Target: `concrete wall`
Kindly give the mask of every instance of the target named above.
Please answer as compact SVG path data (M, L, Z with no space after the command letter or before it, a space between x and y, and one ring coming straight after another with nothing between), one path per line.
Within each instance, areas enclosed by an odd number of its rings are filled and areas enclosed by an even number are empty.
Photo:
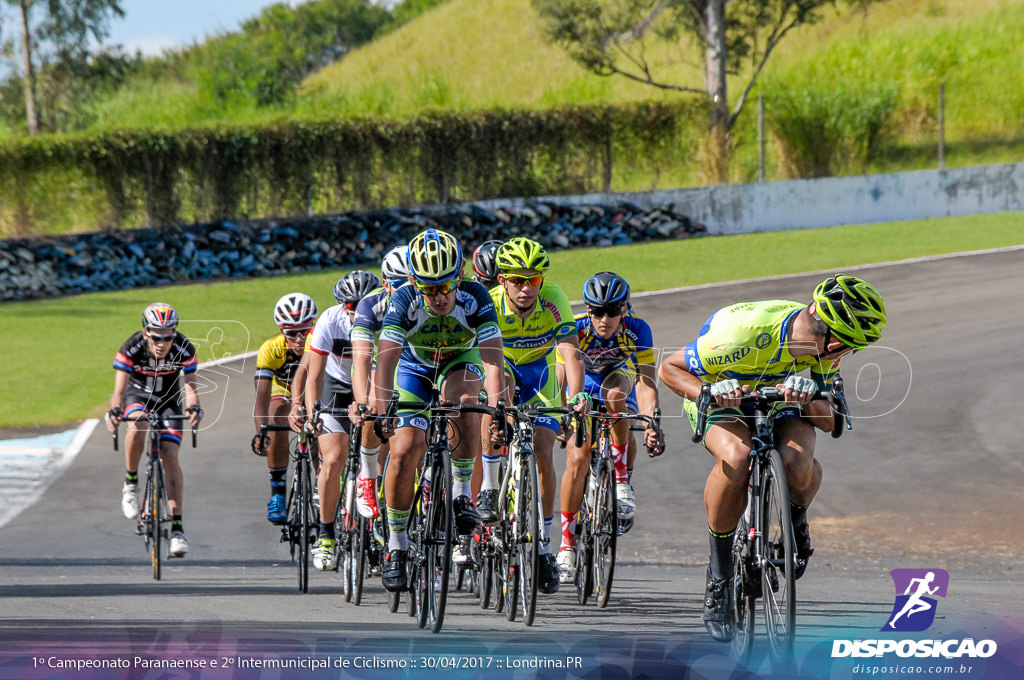
M676 211L706 225L710 234L728 234L976 214L1024 210L1024 163L958 169L917 171L876 175L798 180L618 194L594 194L556 198L560 202L591 204L630 201L646 207L674 204ZM523 201L493 201L492 205L517 204Z

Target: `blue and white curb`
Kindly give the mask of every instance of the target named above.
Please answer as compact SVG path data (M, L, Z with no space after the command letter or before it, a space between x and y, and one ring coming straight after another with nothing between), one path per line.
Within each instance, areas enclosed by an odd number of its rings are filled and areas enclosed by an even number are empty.
M96 419L88 419L77 428L60 433L27 439L0 440L0 528L11 521L23 510L38 500L52 483L57 480L71 464L100 421Z

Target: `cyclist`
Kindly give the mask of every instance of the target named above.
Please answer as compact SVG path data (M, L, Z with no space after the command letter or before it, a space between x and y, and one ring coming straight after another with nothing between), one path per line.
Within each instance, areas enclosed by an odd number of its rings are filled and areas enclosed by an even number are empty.
M496 262L496 255L498 250L504 242L500 240L488 240L474 250L472 257L472 264L474 272L473 279L489 290L498 285L498 268Z
M343 275L335 285L334 294L338 304L326 310L318 320L308 342L307 372L304 396L306 411L314 416L307 425L317 432L321 460L317 479L320 513L320 528L317 542L312 551L314 568L322 571L335 570L337 555L335 518L341 494L340 482L347 457L349 429L348 408L353 398L351 379L351 345L350 334L356 307L361 299L381 282L370 272L356 270Z
M648 324L631 312L629 282L613 272L605 271L594 275L585 282L582 292L587 311L575 317L577 337L585 368L584 388L589 395L603 403L610 413L629 412L652 416L659 403L656 381L656 367L652 333ZM584 482L589 469L592 442L588 441L581 447L569 446L567 463L561 486L561 512L562 538L558 561L562 583L571 583L575 578L576 556L575 551L576 519L584 491ZM611 428L611 441L616 477L616 494L621 531L627 531L632 525L636 511L636 501L630 481L632 462L627 455L631 438L628 420L617 420ZM656 456L661 452L662 433L648 424L645 433L645 443Z
M349 409L351 422L355 425L362 424L363 416L358 413L358 405L367 406L372 400L372 379L374 359L374 350L390 300L396 289L408 282L408 245L399 245L385 253L381 266L383 279L381 287L372 291L361 300L356 309L351 333L353 358L352 377L354 400ZM357 492L357 506L361 515L369 519L379 518L376 481L380 473L380 452L383 444L371 427L364 427L359 452L361 461Z
M519 397L521 405L561 406L562 397L555 371L555 354L563 358L570 402L584 415L589 411L589 398L583 390L584 380L571 304L562 289L544 278L550 266L550 258L539 243L524 237L515 237L499 247L495 259L499 284L491 291L504 346L504 365L507 403L511 403L515 386L521 388ZM535 420L534 445L538 467L543 523L539 547L540 561L538 587L542 593L555 593L559 586L559 571L555 556L551 554L549 544L553 519L557 480L552 458L553 445L560 428L558 418L542 416ZM501 453L489 451L489 447L483 450L483 476L477 506L484 522L496 521Z
M812 553L806 510L822 482L822 465L814 458L815 428L832 431L833 411L828 401L810 401L813 391L828 389L844 356L878 341L886 322L885 302L875 288L860 278L839 274L823 281L814 290L810 304L781 300L740 303L718 310L704 324L695 340L665 359L658 376L674 392L684 397L684 409L695 427L697 413L696 402L703 382L711 383L715 409L709 416L702 443L716 460L706 482L704 495L709 527L710 554L703 611L704 624L713 638L725 642L732 636L727 617L729 583L731 576L733 534L745 508L752 429L750 414L739 409L742 395L760 386L774 386L785 393L786 401L774 412L776 445L785 462L796 544L796 579L801 576ZM798 374L810 368L810 378Z
M281 332L264 342L258 351L255 379L255 401L253 417L257 433L252 440L251 446L254 453L266 457L271 490L271 496L267 506L267 520L278 526L286 521L286 479L289 461L288 438L286 432L269 432L262 442L259 433L260 425L285 421L292 407L292 383L303 355L307 337L312 330L318 313L316 304L311 297L299 292L283 295L276 303L274 309L274 320Z
M142 330L131 335L121 346L114 359L115 383L106 420L108 430L114 432L123 418L155 411L164 415L181 415L183 390L185 408L191 426L197 426L204 415L200 407L195 377L197 366L196 350L192 343L176 329L180 320L175 309L164 302L155 302L146 307L142 316ZM183 476L178 457L182 431L167 422L160 434L160 455L164 470L169 507L172 519L169 553L172 557L185 557L189 548L183 529ZM133 519L138 516L138 466L149 434L147 422L132 421L127 428L125 452L126 471L121 500L122 512L126 518Z
M384 413L396 385L402 401L415 401L428 405L436 389L447 402L476 402L483 388L490 405L494 406L502 391L502 343L492 301L481 284L462 279L463 255L456 238L442 230L428 229L416 235L409 244L409 263L414 282L395 291L383 323L374 378L374 413ZM397 427L391 437L390 459L385 476L386 517L390 533L382 578L383 586L391 592L407 588L406 560L408 547L406 528L414 493L415 474L425 452L427 420L421 410L400 410L397 414ZM459 420L452 453L454 512L458 534L469 535L480 523L480 517L470 498L475 451L480 441L481 417L465 413ZM495 442L501 441L501 434L485 416L484 421Z

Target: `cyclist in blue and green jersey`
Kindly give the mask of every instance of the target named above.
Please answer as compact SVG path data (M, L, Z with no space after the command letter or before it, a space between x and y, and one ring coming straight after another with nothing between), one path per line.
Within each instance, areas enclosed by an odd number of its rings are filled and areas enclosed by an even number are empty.
M399 245L387 252L381 264L382 286L372 291L360 301L356 309L351 333L353 357L352 376L354 400L350 408L350 418L354 425L360 425L365 417L358 412L360 404L365 407L372 401L372 378L374 367L374 351L391 297L396 289L409 282L408 245ZM357 506L363 517L374 518L379 517L379 509L377 504L376 481L380 474L382 442L371 427L363 427L360 451L361 461L357 494Z
M583 288L583 299L588 309L575 317L576 335L585 369L584 390L613 413L629 412L651 415L659 405L656 384L655 353L650 325L631 312L628 281L613 272L598 272L586 281ZM561 486L561 522L562 536L558 562L562 583L575 581L575 524L584 491L584 483L590 463L592 441L586 441L582 447L569 446L567 463ZM635 496L630 480L632 461L629 454L637 449L629 431L629 420L615 421L611 431L611 444L616 476L616 495L621 532L631 528L636 512ZM661 433L650 426L645 433L645 442L656 455L661 452Z
M811 401L814 391L828 389L844 356L879 340L887 318L883 300L875 288L859 278L839 274L817 285L810 304L785 300L774 300L736 304L719 310L705 322L696 339L663 361L659 375L666 385L684 398L684 409L696 427L697 401L703 383L710 383L714 409L709 415L702 442L716 460L705 484L705 503L709 527L710 555L703 612L704 625L715 640L728 641L731 637L727 614L732 564L733 534L745 508L752 434L751 413L740 409L742 395L760 386L776 386L787 398L774 412L776 445L785 463L797 551L795 577L800 578L812 553L806 510L821 484L822 467L814 457L815 427L831 432L834 415L829 401ZM809 369L810 377L799 375Z
M495 406L503 388L501 336L491 299L481 284L462 279L463 259L461 248L452 234L430 228L414 237L409 246L409 263L414 282L395 291L385 316L379 342L372 411L384 414L395 386L402 401L421 402L426 408L437 390L444 400L454 403L475 402L485 390L489 405ZM391 439L390 458L384 480L389 541L381 578L385 588L396 592L407 587L406 559L408 547L406 527L412 504L416 471L426 450L427 419L422 409L397 411L397 427ZM458 534L467 535L480 524L480 516L470 498L475 454L480 441L481 415L463 414L458 421L458 434L452 453L454 513ZM502 433L483 417L496 443L502 441Z
M583 367L576 338L576 327L568 298L561 288L544 278L551 261L541 244L523 237L516 237L501 245L496 254L499 285L491 290L504 347L506 399L511 404L515 386L520 390L519 400L521 405L561 406L562 400L555 368L556 353L563 359L570 402L584 415L589 411L589 400L583 390ZM543 522L540 546L539 589L546 594L557 592L559 585L558 565L549 548L557 481L551 453L560 428L559 420L548 415L535 418L534 446L538 468ZM477 505L484 521L496 521L501 453L485 450L482 454L484 466L482 483Z

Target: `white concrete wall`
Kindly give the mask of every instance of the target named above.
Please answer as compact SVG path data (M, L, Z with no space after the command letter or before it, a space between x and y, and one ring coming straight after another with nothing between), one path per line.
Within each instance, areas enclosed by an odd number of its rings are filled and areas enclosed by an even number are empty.
M711 234L730 234L790 229L1024 210L1024 163L958 169L930 170L875 175L799 180L629 193L552 197L552 200L575 203L608 203L627 200L646 207L673 204L677 211L705 224ZM524 201L489 201L489 205L522 205Z

